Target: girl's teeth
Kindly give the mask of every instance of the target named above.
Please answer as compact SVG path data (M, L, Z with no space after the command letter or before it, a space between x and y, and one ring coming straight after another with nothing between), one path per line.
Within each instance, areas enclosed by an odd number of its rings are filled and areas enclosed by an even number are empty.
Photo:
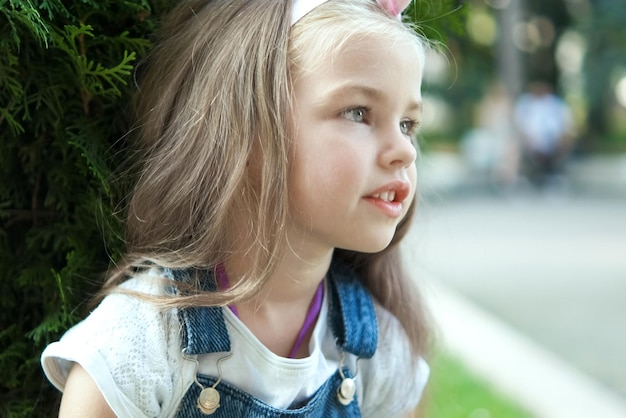
M395 200L395 191L391 191L389 192L377 193L372 195L373 198L380 199L389 202L391 202Z

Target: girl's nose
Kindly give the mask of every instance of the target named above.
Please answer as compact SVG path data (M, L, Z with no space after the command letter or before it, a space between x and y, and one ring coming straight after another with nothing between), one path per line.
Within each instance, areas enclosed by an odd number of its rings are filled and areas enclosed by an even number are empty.
M396 125L395 129L388 129L382 134L386 136L382 142L384 145L381 150L379 157L381 165L385 167L395 167L399 168L408 166L414 163L417 155L417 151L412 139L400 131L400 127Z

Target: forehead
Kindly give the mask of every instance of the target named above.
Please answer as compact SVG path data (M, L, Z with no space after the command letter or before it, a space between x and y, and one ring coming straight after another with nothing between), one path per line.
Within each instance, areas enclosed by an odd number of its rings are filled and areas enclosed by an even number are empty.
M308 42L300 43L300 51L291 51L292 71L296 75L307 72L317 72L334 63L340 58L349 56L354 57L360 57L382 55L390 48L402 48L407 54L407 59L414 59L417 67L423 67L424 53L423 47L417 37L403 30L397 29L396 31L384 33L377 33L365 32L346 34L345 36L320 33L318 39L310 38Z
M347 39L339 45L324 52L313 49L301 53L294 69L295 82L303 78L310 78L324 82L339 81L343 78L347 78L354 82L361 81L367 85L367 80L372 80L381 77L395 79L399 82L405 82L404 78L413 78L421 82L422 63L420 46L416 40L408 36L402 37L396 37L392 40L388 37L368 35L368 36L354 37Z
M372 38L346 43L339 49L316 60L308 59L297 69L299 73L294 80L294 97L298 105L302 107L305 103L322 107L332 104L339 105L349 105L357 103L380 103L390 107L398 106L406 109L419 107L421 100L421 80L422 76L419 52L414 43L404 40L397 40L391 43L384 39Z

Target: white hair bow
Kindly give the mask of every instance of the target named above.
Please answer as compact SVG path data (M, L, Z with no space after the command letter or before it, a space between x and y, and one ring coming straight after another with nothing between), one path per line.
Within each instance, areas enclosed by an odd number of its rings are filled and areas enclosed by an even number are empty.
M316 7L329 0L293 0L291 21L291 25L295 24L300 19ZM378 4L386 10L393 16L401 17L400 16L402 12L409 4L411 0L376 0Z

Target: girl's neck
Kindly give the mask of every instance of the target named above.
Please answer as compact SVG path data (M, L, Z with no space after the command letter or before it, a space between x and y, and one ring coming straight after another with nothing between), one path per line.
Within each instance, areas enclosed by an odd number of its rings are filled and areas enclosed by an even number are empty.
M297 253L287 250L267 284L252 301L256 300L263 303L271 303L296 302L300 303L304 300L310 300L319 284L325 277L331 262L333 251L332 249L322 252L318 252L314 255L305 255L301 252ZM235 255L225 262L225 266L231 286L237 282L250 268L245 257Z
M317 257L305 257L290 251L280 262L274 274L258 295L249 300L237 303L236 308L240 319L259 340L263 344L275 354L285 357L289 355L300 332L312 301L321 282L326 275L332 258L332 250L325 253L318 253ZM236 256L224 263L231 285L235 283L245 265L239 263ZM308 345L312 329L302 343L302 349L297 353L297 357L303 357L308 355Z

